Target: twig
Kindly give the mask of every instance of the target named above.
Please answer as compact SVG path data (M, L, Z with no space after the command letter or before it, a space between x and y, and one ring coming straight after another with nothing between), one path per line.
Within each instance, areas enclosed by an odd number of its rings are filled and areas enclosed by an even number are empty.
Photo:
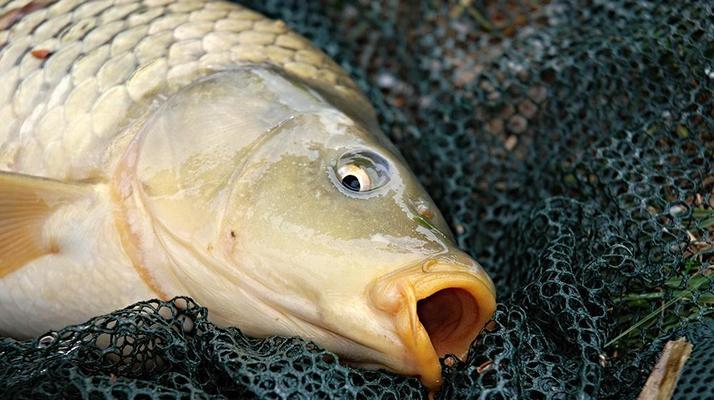
M660 358L655 366L637 400L667 400L671 398L684 365L692 350L692 345L683 338L676 341L671 341L667 342Z

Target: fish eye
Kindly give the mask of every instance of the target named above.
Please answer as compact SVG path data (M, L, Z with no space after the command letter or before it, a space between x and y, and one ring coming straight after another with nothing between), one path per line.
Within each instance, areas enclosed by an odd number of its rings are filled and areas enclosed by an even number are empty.
M349 164L339 167L337 173L344 188L356 192L367 191L371 190L371 180L367 171L361 167L354 164Z
M334 171L334 179L338 188L343 189L350 193L364 193L373 191L385 185L389 180L389 165L387 161L380 156L372 152L363 151L359 152L351 152L340 157Z

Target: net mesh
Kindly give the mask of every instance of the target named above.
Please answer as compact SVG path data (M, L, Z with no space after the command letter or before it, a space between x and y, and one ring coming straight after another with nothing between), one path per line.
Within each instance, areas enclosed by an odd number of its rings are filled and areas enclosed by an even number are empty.
M500 302L493 322L473 345L466 361L444 358L444 384L438 399L636 398L666 341L685 336L695 345L675 398L704 398L711 394L714 278L710 279L714 220L714 134L714 10L709 2L610 1L602 0L545 1L499 0L346 2L331 0L309 2L268 0L241 2L286 23L321 47L352 75L376 107L382 127L406 157L451 224L461 247L471 253L494 277ZM418 380L384 372L360 370L341 364L337 356L299 338L248 339L237 328L219 329L207 321L207 311L184 297L168 302L149 301L26 342L0 338L0 398L53 398L307 398L419 399L428 397Z

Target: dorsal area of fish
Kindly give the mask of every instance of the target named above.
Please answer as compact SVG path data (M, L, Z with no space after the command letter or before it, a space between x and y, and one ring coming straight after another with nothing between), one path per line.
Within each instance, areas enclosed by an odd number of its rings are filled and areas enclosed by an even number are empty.
M14 0L0 2L0 141L0 170L65 180L105 179L131 139L127 128L156 104L200 77L248 63L268 64L298 77L343 103L352 105L369 120L374 120L373 111L354 83L337 65L305 39L289 30L282 21L271 20L253 11L230 2L197 0L90 0Z

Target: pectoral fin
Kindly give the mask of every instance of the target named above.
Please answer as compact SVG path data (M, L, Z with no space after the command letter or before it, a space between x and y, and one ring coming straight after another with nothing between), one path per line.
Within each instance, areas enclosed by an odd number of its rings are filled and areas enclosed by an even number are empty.
M58 207L78 199L92 192L91 186L81 184L69 183L43 178L0 171L0 278L21 267L26 263L36 258L56 251L52 244L43 236L43 227L46 220Z

